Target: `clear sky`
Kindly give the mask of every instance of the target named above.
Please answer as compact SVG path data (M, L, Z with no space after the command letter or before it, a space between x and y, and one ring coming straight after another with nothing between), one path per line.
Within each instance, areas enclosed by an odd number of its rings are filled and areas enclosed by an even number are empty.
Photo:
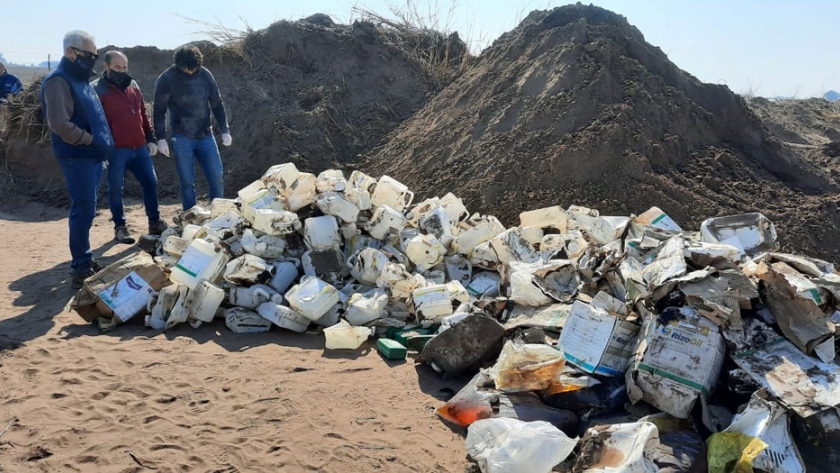
M601 0L592 2L621 14L642 31L648 41L662 49L678 66L706 82L724 83L737 93L751 92L761 96L820 96L829 89L840 90L840 57L836 52L840 44L840 0ZM196 0L94 1L40 0L10 1L0 17L0 52L11 62L40 63L49 54L60 56L62 35L70 29L85 29L95 36L100 47L109 44L126 47L144 45L171 48L202 37L199 32L208 29L185 18L242 29L247 25L258 30L279 19L296 19L320 12L329 14L336 20L347 22L359 16L354 7L371 10L389 17L393 7L404 8L407 0L228 0L224 1ZM456 30L477 53L502 33L512 28L532 10L549 8L566 3L546 0L411 0L429 25L444 30Z

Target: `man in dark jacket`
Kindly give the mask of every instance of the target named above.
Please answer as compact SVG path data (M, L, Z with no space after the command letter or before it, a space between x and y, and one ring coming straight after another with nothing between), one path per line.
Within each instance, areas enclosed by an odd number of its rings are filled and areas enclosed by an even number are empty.
M24 88L19 78L9 73L4 63L0 62L0 107L4 101L11 96L21 92Z
M98 188L107 155L114 149L114 144L101 103L89 81L93 73L93 67L98 56L93 37L82 31L71 31L63 39L64 55L59 64L43 81L41 92L42 106L50 132L53 151L63 172L71 202L69 221L69 241L72 258L72 288L81 288L85 279L99 269L93 260L90 245L89 234L96 210Z
M223 197L223 168L217 144L213 135L211 117L212 112L222 133L222 144L227 147L232 143L224 105L215 80L211 72L202 66L202 54L196 46L186 45L178 48L174 54L174 65L163 72L156 80L154 103L154 123L158 148L163 155L169 156L169 147L166 141L165 124L168 111L172 146L175 155L183 209L187 210L196 204L195 181L195 160L200 165L208 182L210 199Z
M109 205L115 228L115 240L131 245L135 240L126 225L122 193L126 172L131 171L142 187L145 209L149 224L149 233L159 235L168 227L160 218L158 200L158 183L151 157L157 153L153 130L140 89L135 81L128 74L128 59L122 52L111 50L104 55L105 69L101 77L92 83L101 102L117 149L108 156L107 174Z

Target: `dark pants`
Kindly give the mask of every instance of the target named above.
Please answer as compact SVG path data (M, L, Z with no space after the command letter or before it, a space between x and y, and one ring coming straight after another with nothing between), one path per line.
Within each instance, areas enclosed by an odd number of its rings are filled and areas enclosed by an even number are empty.
M57 158L64 175L68 192L71 200L71 206L69 218L69 242L72 259L71 264L72 272L80 274L85 274L91 270L92 255L89 235L93 220L95 216L99 182L103 173L104 161L92 158Z
M139 182L142 188L145 210L150 225L158 221L160 217L158 199L158 183L151 157L145 145L137 148L118 148L109 155L107 173L109 205L115 227L126 226L123 201L123 189L126 172L130 171Z
M176 168L179 175L181 196L183 209L186 210L196 205L195 181L196 177L195 170L195 160L200 165L209 184L209 196L210 200L223 197L223 168L218 148L215 139L212 135L202 139L192 139L173 133L171 142L176 161Z

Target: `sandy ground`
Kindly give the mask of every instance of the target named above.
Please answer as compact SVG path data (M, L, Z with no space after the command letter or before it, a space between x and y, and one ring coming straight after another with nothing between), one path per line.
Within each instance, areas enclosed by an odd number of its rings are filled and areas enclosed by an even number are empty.
M433 410L460 388L464 381L444 381L420 364L387 362L367 345L359 353L325 351L323 335L300 335L276 329L264 334L234 335L219 321L195 330L186 325L161 334L134 320L105 335L63 307L70 297L66 210L6 198L0 210L0 472L58 471L99 472L186 472L319 471L330 472L465 471L464 439L435 418ZM96 258L109 262L132 252L129 246L113 244L109 212L102 208L91 233ZM135 204L129 208L129 225L145 229L143 209ZM166 205L163 214L173 216L176 205Z

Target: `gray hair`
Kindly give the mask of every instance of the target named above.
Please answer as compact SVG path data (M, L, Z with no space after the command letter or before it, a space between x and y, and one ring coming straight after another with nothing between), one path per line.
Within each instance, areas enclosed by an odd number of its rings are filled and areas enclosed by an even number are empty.
M63 47L65 51L68 47L82 48L85 41L90 41L91 43L95 43L95 40L93 36L86 32L81 30L75 30L67 33L63 40Z
M110 65L112 60L115 56L119 56L125 59L127 63L128 59L127 57L123 52L116 50L108 50L104 55L104 59L105 63Z

